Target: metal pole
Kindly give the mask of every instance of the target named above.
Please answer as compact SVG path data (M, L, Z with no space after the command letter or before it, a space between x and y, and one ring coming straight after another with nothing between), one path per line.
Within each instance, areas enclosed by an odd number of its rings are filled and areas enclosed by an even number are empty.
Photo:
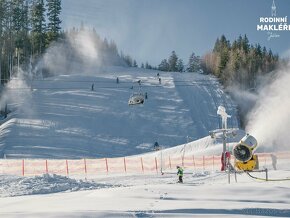
M223 130L223 164L225 168L224 167L225 171L227 169L226 158L226 130Z
M163 171L162 172L163 162L162 158L163 160L162 153L162 145L161 147L161 151L160 149L161 155L161 175Z
M184 162L185 150L186 146L189 141L189 136L187 136L187 143L184 144L183 151L182 162L183 168L184 166Z

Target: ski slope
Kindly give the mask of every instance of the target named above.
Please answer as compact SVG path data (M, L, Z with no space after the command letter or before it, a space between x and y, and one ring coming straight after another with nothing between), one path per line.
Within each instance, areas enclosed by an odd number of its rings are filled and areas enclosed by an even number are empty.
M199 74L161 73L162 82L160 85L154 71L113 67L98 69L93 74L87 75L74 74L60 75L44 79L40 78L33 81L13 79L4 95L12 97L8 103L11 112L6 120L2 120L0 152L1 156L8 158L49 158L53 159L114 157L136 155L161 158L170 155L219 155L222 149L221 137L211 138L207 132L220 128L220 119L216 114L218 105L224 105L231 116L228 127L239 127L235 105L225 93L215 78ZM237 184L232 177L229 185L227 175L218 171L208 171L186 168L183 184L178 184L175 170L166 170L164 175L158 174L112 174L100 173L84 180L49 174L32 177L23 177L7 175L0 175L0 217L209 217L290 217L289 203L289 181L266 182L251 179L245 174L237 175ZM129 107L127 103L132 91L138 91L137 80L142 80L142 91L149 95L144 105ZM278 170L274 171L270 163L264 166L269 168L269 178L290 178L289 163L278 161ZM230 147L246 134L239 129L235 138L227 139ZM163 147L162 151L152 152L153 145L156 140ZM257 173L257 177L265 177L263 173ZM120 83L115 83L118 76ZM134 90L130 89L134 85Z
M85 158L118 157L133 155L152 151L154 142L158 142L163 148L171 147L208 136L210 130L218 129L220 125L220 119L216 114L218 105L224 105L231 116L229 120L229 127L239 127L236 111L236 105L224 91L218 81L213 77L196 73L174 73L160 72L161 82L160 85L157 76L158 71L153 71L136 68L106 67L108 68L97 68L89 74L76 73L59 75L47 78L39 78L32 80L23 80L16 78L10 82L9 89L3 94L9 96L8 107L12 112L1 126L0 141L0 156L8 158ZM128 100L131 94L139 90L137 80L141 80L141 89L143 93L147 92L148 97L144 105L128 106ZM115 82L118 76L120 83Z

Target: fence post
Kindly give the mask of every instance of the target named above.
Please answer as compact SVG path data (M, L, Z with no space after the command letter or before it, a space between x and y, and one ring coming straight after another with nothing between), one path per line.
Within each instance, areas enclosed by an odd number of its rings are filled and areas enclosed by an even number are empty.
M126 158L124 156L124 169L126 173Z
M68 160L66 160L66 171L68 177L69 175L69 169L68 164Z
M25 174L25 169L24 162L24 158L22 161L22 176L26 175Z
M105 159L106 165L106 170L108 174L108 162L106 157Z
M212 169L214 172L214 155L212 156L213 160L212 162L213 166L213 169Z
M48 161L46 159L46 164L45 162L46 168L46 174L48 174Z
M87 168L86 159L84 159L84 167L85 173L87 176Z
M156 171L158 175L158 167L157 162L157 158L155 156L155 161Z
M171 163L171 159L169 154L169 164L171 170L172 168Z
M140 160L141 158L141 164L143 174L144 172L144 167L143 162L143 158L141 156Z

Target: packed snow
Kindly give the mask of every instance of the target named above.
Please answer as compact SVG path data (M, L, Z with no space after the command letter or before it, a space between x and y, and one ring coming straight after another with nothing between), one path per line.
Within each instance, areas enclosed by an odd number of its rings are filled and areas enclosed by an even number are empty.
M11 197L0 197L0 216L7 217L38 217L42 216L47 217L243 217L247 216L254 217L290 217L289 203L290 205L289 190L290 181L278 182L263 182L251 179L244 174L237 176L237 184L232 176L231 184L227 184L227 174L219 172L193 172L185 171L184 182L183 184L176 183L177 179L175 173L160 175L139 175L99 176L89 182L78 182L52 176L47 176L31 178L22 178L9 179L15 190L11 195L24 194L32 194L27 196ZM290 171L279 171L270 171L270 177L275 178L290 176ZM52 184L60 182L64 188L62 193L58 188L54 189L48 189ZM265 177L262 173L256 173L256 176ZM42 185L38 182L43 180L47 181ZM33 194L31 190L40 189ZM47 191L41 191L40 186ZM49 184L45 183L50 180ZM22 184L26 181L26 185Z

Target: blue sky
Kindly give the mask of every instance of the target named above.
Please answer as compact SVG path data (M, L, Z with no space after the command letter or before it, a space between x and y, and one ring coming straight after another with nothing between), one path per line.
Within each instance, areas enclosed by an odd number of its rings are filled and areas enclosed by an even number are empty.
M62 12L63 28L67 29L74 26L79 27L82 21L87 26L94 27L99 34L103 37L114 40L117 44L119 49L135 58L138 63L147 61L153 65L158 65L163 58L168 58L172 50L176 51L177 55L187 63L189 55L194 52L200 56L211 50L217 38L223 34L231 41L236 38L241 34L246 34L252 44L258 43L271 49L280 55L284 55L290 49L290 31L283 31L279 32L280 37L268 40L267 32L257 31L257 25L260 17L271 17L271 10L272 0L62 0ZM290 25L290 0L275 0L277 8L277 17L283 17L288 16L288 24Z

